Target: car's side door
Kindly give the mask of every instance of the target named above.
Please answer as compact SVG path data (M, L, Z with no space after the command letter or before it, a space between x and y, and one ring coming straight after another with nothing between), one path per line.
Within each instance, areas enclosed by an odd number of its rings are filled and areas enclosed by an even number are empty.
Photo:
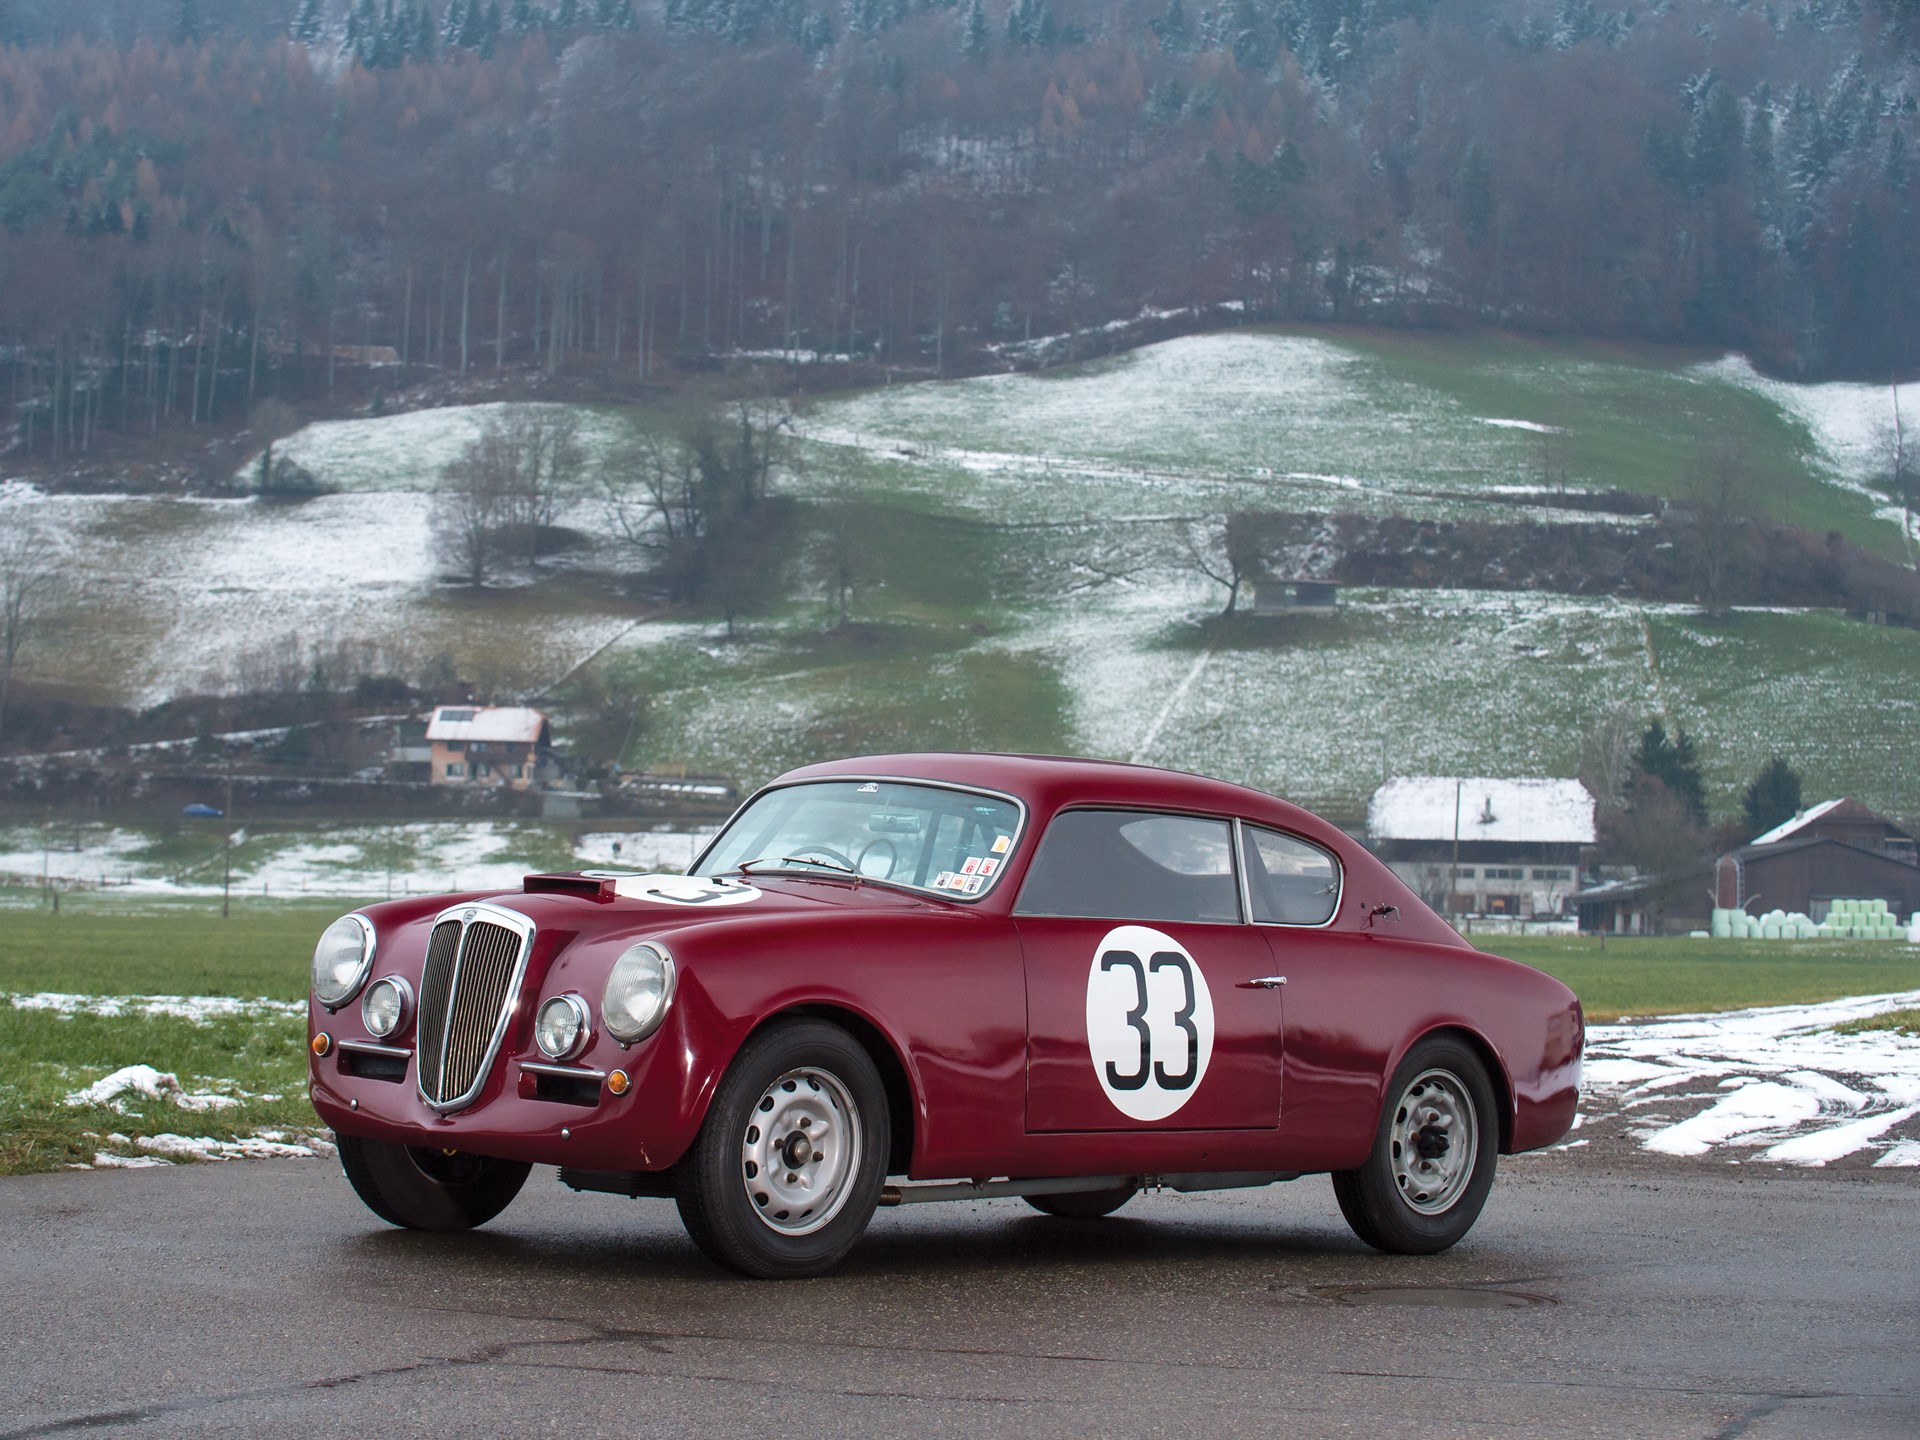
M1042 1132L1272 1128L1278 1124L1281 1101L1282 996L1264 935L1244 921L1231 820L1130 809L1080 809L1055 815L1030 866L1014 909L1025 965L1028 1017L1027 1131Z

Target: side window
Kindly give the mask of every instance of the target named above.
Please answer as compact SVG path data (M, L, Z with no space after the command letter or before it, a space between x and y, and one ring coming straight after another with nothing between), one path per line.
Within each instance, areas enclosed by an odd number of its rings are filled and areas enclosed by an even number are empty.
M1248 891L1253 920L1258 923L1316 926L1330 919L1338 902L1341 880L1338 862L1332 854L1306 841L1281 833L1248 825L1243 827Z
M1225 821L1133 811L1079 810L1056 815L1042 840L1014 911L1023 915L1197 923L1238 923L1240 916L1232 855L1231 826Z

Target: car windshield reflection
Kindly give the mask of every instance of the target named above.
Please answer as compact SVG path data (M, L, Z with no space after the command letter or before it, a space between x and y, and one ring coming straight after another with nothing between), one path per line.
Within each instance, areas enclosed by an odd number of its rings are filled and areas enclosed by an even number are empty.
M698 876L780 873L876 881L961 898L975 898L991 890L1009 859L1020 828L1021 809L1009 799L981 792L908 782L834 779L780 787L757 796L733 821L690 872Z

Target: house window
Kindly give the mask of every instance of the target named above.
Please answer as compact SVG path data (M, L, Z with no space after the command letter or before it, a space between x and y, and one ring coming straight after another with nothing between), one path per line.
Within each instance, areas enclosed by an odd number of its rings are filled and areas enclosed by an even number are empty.
M450 778L463 778L466 773L466 767L464 763L458 762L448 762L445 766L445 775Z
M1573 878L1571 870L1567 868L1547 867L1535 867L1532 872L1532 877L1536 880L1555 882L1568 882Z
M517 780L523 778L523 767L520 765L509 766L507 771L509 778Z
M1518 880L1526 878L1524 868L1515 867L1487 867L1484 872L1484 878L1491 880Z

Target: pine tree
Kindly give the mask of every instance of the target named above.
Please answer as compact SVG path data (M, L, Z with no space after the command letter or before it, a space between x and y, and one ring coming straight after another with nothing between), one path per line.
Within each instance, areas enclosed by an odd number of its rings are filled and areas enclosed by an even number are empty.
M175 42L185 44L199 44L204 37L204 28L197 0L179 0L174 33Z
M322 38L324 23L320 0L303 0L290 27L291 37L300 43L310 45L317 43Z
M971 0L962 28L962 53L972 59L982 59L987 52L989 44L989 32L983 0Z
M579 0L558 0L550 21L552 28L563 31L570 31L578 27L581 19Z
M467 43L465 38L471 28L474 12L478 7L478 0L451 0L442 20L441 40L445 47L464 47Z
M1180 53L1191 47L1192 32L1182 0L1169 0L1168 7L1163 15L1149 22L1149 27L1157 37L1163 49L1171 53Z
M1655 717L1642 736L1636 756L1636 770L1662 783L1681 804L1694 823L1704 828L1707 818L1704 783L1694 742L1682 728L1670 739L1661 720Z
M1783 759L1775 754L1746 787L1742 802L1743 813L1750 839L1765 833L1797 815L1802 807L1802 777Z

